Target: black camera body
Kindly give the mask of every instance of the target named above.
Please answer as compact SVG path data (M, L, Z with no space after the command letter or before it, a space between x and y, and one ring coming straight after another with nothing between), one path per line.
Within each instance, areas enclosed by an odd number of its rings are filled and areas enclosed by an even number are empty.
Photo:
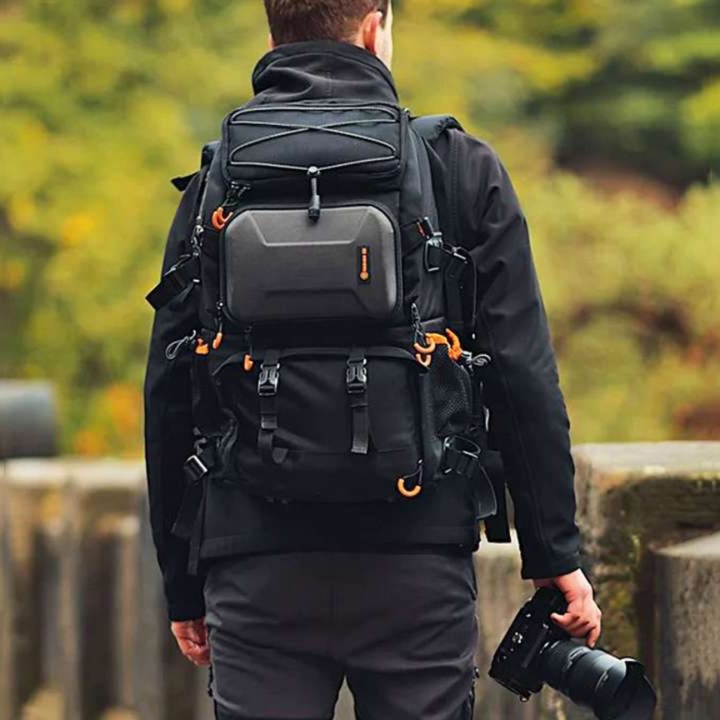
M493 658L489 674L492 678L525 701L548 684L579 705L591 708L599 720L651 720L656 704L655 692L646 675L642 664L632 658L618 659L600 649L587 647L583 640L573 639L551 619L551 613L563 614L567 609L567 604L561 592L555 588L543 587L522 607L501 642Z
M547 645L555 640L565 639L569 636L551 620L550 613L564 613L568 606L561 592L550 588L540 588L517 615L494 655L489 675L499 683L525 700L542 690L544 682L537 670L536 658Z

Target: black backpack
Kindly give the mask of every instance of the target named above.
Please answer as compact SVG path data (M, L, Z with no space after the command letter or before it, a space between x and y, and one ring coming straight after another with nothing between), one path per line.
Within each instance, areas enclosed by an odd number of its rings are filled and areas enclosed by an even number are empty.
M486 412L482 402L482 372L491 358L466 351L462 343L473 339L476 273L468 252L443 240L436 198L444 204L443 178L432 170L428 139L457 124L449 117L410 118L409 112L386 102L313 101L247 106L230 113L223 123L222 139L203 151L203 191L190 253L168 272L148 298L155 309L200 292L200 329L167 348L170 361L182 350L193 350L194 415L199 446L185 467L195 482L209 474L242 484L247 491L274 501L356 502L379 501L408 502L444 482L468 482L480 505L480 518L504 512L504 486L493 466L499 457L487 449ZM503 521L495 539L507 540Z

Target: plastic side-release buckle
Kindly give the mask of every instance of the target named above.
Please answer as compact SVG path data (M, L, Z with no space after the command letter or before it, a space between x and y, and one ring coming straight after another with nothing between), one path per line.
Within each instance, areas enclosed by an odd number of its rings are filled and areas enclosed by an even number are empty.
M259 397L274 397L278 392L280 364L279 362L262 363L260 370L257 390Z
M367 359L363 357L356 359L350 359L347 361L346 378L346 386L348 394L360 394L366 392L368 380L367 367Z
M429 273L439 272L444 267L445 259L445 250L442 233L435 230L429 218L424 217L417 222L417 227L420 234L425 239L424 254L424 264L425 270Z

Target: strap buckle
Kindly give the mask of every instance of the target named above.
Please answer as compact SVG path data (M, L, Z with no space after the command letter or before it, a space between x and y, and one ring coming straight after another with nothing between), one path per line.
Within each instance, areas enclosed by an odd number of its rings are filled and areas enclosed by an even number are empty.
M445 260L444 254L446 251L442 232L436 231L428 217L424 217L417 221L417 227L420 234L426 240L424 248L424 264L425 270L429 273L439 272L443 268Z
M348 359L346 373L346 386L348 394L360 394L366 392L368 379L367 370L367 359L363 357L358 359Z
M479 464L482 451L480 447L473 441L463 437L457 436L452 436L445 439L443 446L443 450L446 466L444 474L456 473L462 476L469 477L473 476Z
M190 480L192 482L196 483L201 481L209 472L209 468L197 453L188 458L184 464L184 469Z
M267 364L263 363L260 370L258 381L258 395L261 397L272 397L276 395L278 391L280 363L276 362Z
M435 233L434 236L426 241L424 249L424 260L425 270L429 273L433 273L438 272L442 269L445 249L441 233Z
M464 271L469 261L468 257L465 250L457 246L450 246L445 245L443 249L447 254L448 259L447 264L447 273L449 277L454 279L460 277Z

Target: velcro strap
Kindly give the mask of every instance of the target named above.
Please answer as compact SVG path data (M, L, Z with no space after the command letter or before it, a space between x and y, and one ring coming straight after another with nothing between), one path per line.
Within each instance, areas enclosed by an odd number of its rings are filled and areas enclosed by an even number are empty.
M162 276L160 283L147 294L146 299L151 306L157 311L165 307L199 279L200 271L200 261L197 255L186 255Z

